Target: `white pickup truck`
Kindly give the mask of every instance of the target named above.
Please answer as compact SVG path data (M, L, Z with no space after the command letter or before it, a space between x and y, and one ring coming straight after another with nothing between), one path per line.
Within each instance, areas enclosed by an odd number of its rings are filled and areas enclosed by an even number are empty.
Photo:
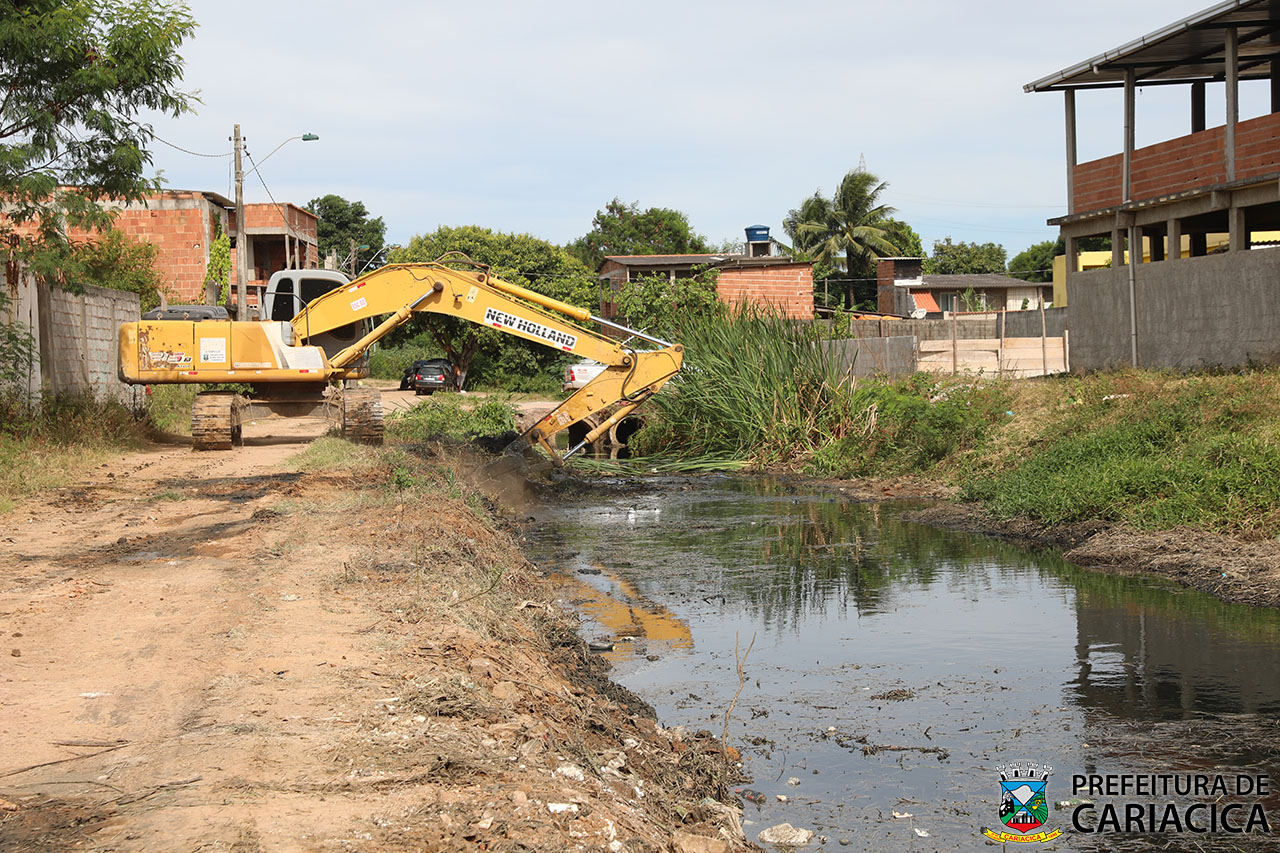
M605 369L605 365L591 360L582 361L565 367L564 376L563 391L567 392L580 389L597 376Z

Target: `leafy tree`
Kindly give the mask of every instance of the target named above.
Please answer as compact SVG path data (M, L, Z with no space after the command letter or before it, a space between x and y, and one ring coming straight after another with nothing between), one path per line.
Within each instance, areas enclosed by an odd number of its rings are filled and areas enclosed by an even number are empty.
M318 217L317 234L318 249L322 259L331 253L342 259L349 258L353 240L357 249L355 270L358 272L384 248L386 227L382 217L371 218L365 205L359 201L350 202L334 193L309 201L307 209ZM367 250L358 248L367 245Z
M0 324L0 405L9 408L16 398L17 393L23 390L39 358L35 339L24 323L12 314L12 302L6 288L0 288L0 312L5 318Z
M506 234L477 226L441 227L432 233L416 236L404 247L391 253L392 262L431 262L450 252L461 252L476 261L488 265L495 276L574 305L589 307L597 305L599 284L594 273L564 249L527 234ZM474 380L512 390L528 390L563 360L553 350L455 318L436 315L420 315L402 327L389 343L412 337L426 327L448 358L460 370L459 387L464 383L469 372L475 373Z
M148 0L0 0L0 175L0 196L6 201L6 220L0 224L0 240L11 258L25 262L37 276L73 289L86 277L82 263L91 258L73 248L65 233L68 226L107 231L112 217L100 204L105 198L138 201L159 183L142 175L152 158L148 148L155 137L151 126L135 120L139 111L152 110L176 117L190 110L193 97L176 89L184 66L178 50L196 26L184 5L161 5Z
M885 221L883 228L888 233L890 241L897 247L899 256L909 258L924 258L926 255L920 235L905 221L892 218Z
M934 274L959 274L1004 273L1006 265L1006 251L1002 246L990 242L982 244L965 242L954 242L948 237L943 240L934 242L932 257L926 260L924 272Z
M1008 274L1025 281L1042 283L1052 281L1054 257L1065 253L1065 242L1060 236L1056 241L1052 240L1036 243L1018 254L1008 263Z
M567 249L592 270L597 270L607 255L667 254L708 253L712 250L706 239L694 232L685 214L677 210L654 207L641 211L636 202L626 204L616 197L604 209L596 212L590 232L568 245Z
M784 229L799 250L813 253L821 264L833 267L843 260L843 269L850 280L846 298L846 305L874 303L876 298L875 263L878 257L897 255L900 249L892 240L890 225L893 208L879 202L879 198L888 185L870 173L860 169L846 173L830 200L817 193L803 201L799 208L791 210L784 219Z
M627 283L620 293L619 306L629 325L660 337L674 340L680 337L681 324L694 320L723 314L727 308L717 295L718 269L703 271L692 277L673 279L669 276L660 274L640 277Z
M162 292L169 295L163 278L155 266L160 247L149 242L132 240L118 230L112 229L97 239L73 244L72 255L81 276L79 282L139 294L142 312L160 306Z

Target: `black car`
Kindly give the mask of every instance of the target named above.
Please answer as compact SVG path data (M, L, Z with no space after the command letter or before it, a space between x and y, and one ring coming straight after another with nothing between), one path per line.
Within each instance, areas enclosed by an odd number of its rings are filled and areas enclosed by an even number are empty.
M409 390L412 386L412 381L421 368L427 364L429 360L416 360L409 365L405 370L399 385L399 391Z
M412 368L411 373L407 375L407 387L413 389L417 395L430 394L437 390L447 390L453 388L453 369L451 363L446 359L439 358L415 362Z

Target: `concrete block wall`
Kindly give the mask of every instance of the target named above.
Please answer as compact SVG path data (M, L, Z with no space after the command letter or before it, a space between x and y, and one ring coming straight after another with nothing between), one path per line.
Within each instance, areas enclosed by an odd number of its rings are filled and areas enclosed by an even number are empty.
M954 334L957 338L967 340L996 338L1000 336L1000 312L958 316L954 324L951 318L924 319L920 320L889 318L853 320L849 331L856 338L876 338L886 336L912 336L922 341L950 340ZM1005 337L1038 337L1041 333L1040 311L1011 311L1004 313ZM1068 308L1045 309L1045 331L1049 337L1061 336L1068 325Z
M813 319L813 292L812 265L807 263L773 265L761 267L731 268L721 270L717 285L717 292L721 300L732 306L743 303L772 306L777 309L786 317L794 319Z
M827 350L844 373L853 378L876 376L902 377L914 374L917 369L917 339L913 336L894 336L890 337L833 340L826 343Z
M34 277L21 272L16 263L0 265L0 287L8 298L6 310L0 310L0 323L18 326L19 331L30 335L34 343L34 356L27 364L6 366L16 368L16 372L24 377L21 384L30 398L38 398L42 384L41 364L39 358L39 300Z
M138 390L117 380L117 330L121 323L138 320L140 316L139 297L135 294L88 286L82 295L38 284L40 351L44 391L55 393L90 393L100 398L109 397L128 403L134 402Z
M1276 300L1276 282L1280 280L1280 249L1259 249L1139 265L1136 270L1137 337L1139 366L1157 368L1239 367L1248 363L1280 364L1280 300ZM1131 359L1128 267L1073 273L1070 278L1072 319L1070 343L1072 369L1097 369L1128 365Z

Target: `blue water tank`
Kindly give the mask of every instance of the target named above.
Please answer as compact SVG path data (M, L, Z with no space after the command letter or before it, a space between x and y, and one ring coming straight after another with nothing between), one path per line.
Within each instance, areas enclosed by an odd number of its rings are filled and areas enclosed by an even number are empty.
M769 233L769 227L762 225L749 226L745 229L747 242L751 243L768 242L770 238Z

